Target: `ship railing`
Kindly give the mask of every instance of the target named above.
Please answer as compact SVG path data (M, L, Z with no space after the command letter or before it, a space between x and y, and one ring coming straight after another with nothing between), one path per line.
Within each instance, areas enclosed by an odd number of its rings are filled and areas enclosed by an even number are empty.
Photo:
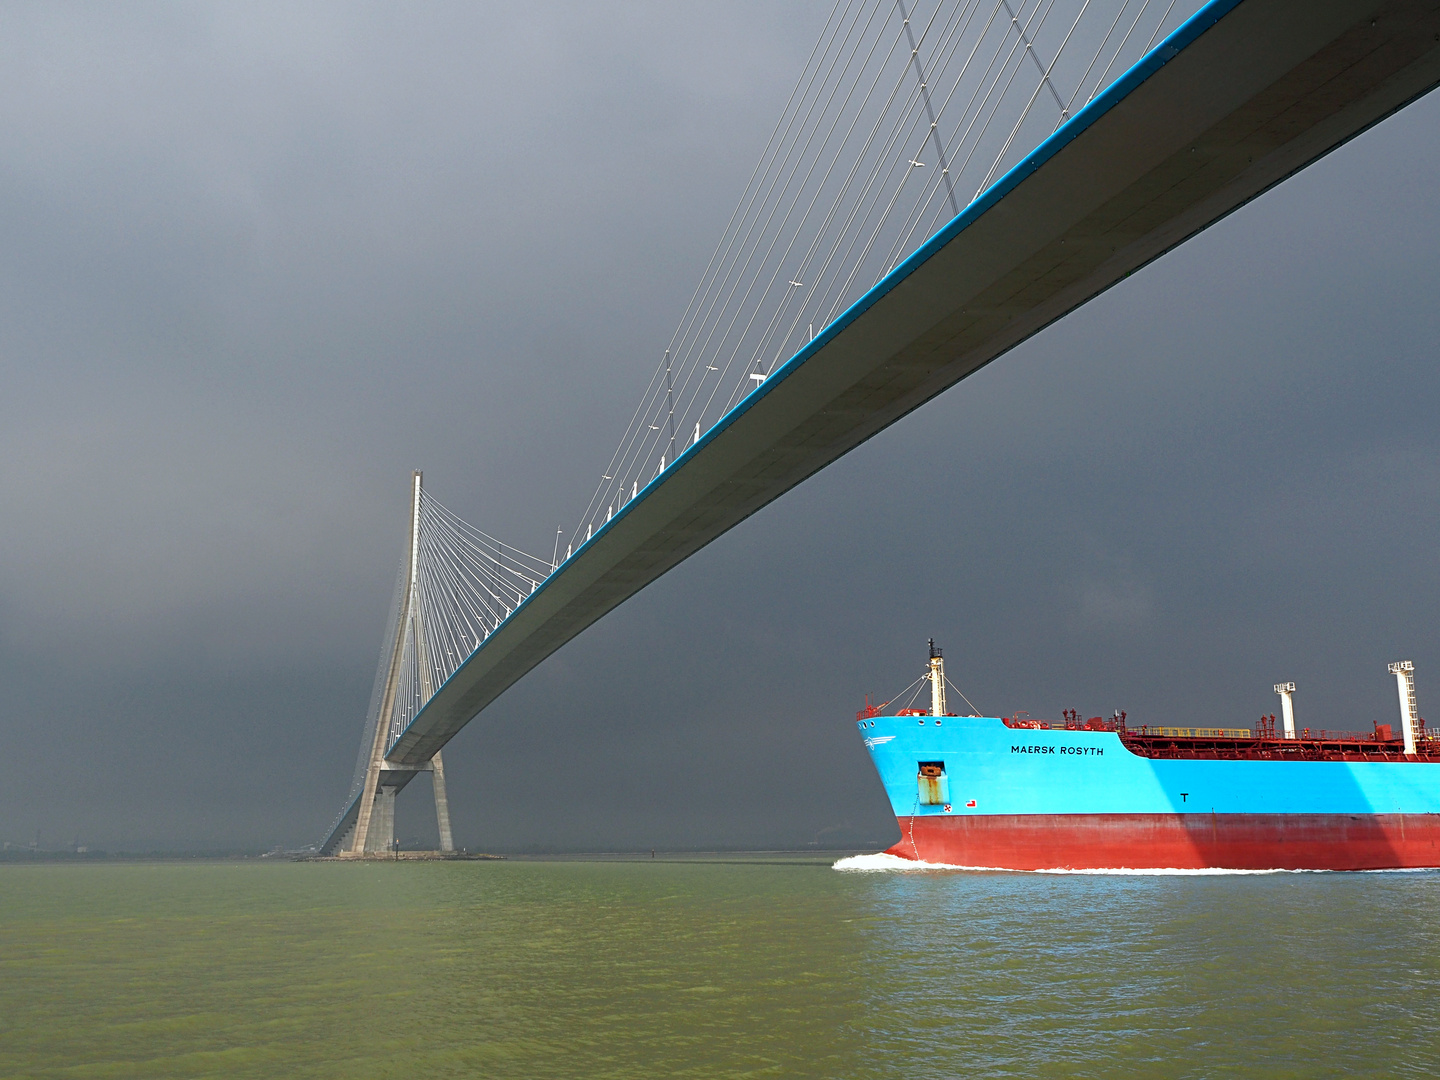
M1263 728L1257 731L1255 738L1263 741L1283 743L1294 742L1363 743L1398 743L1402 740L1397 736L1385 737L1385 733L1375 729L1369 732L1303 728L1293 740L1267 729Z
M1277 735L1269 727L1251 728L1189 728L1144 726L1129 729L1128 734L1168 737L1253 739L1261 741L1290 742L1323 742L1366 743L1397 741L1383 738L1377 732L1341 731L1304 728L1293 741Z
M1004 717L1001 721L1011 729L1074 731L1100 731L1115 732L1125 736L1172 738L1255 740L1269 742L1386 743L1400 741L1394 737L1386 740L1380 730L1368 732L1304 728L1293 741L1277 735L1272 727L1264 724L1257 728L1189 727L1142 725L1137 726L1100 718L1077 722L1074 718L1060 721L1014 717ZM1440 751L1440 730L1424 728L1422 721L1415 734L1417 745L1426 747L1426 753ZM924 711L914 710L919 716Z
M1004 718L1007 727L1041 730L1074 731L1102 731L1141 736L1196 738L1223 738L1250 739L1255 737L1249 728L1145 726L1129 726L1109 720L1094 719L1080 722Z
M1250 728L1191 727L1147 726L1131 729L1129 733L1165 737L1202 738L1223 738L1250 739L1254 737Z
M1011 729L1070 731L1117 731L1123 733L1129 730L1123 723L1096 718L1086 721L1076 721L1072 720L1058 721L1013 717L1004 717L1001 722Z
M1124 732L1129 729L1111 722L1098 719L1086 722L1054 721L1024 718L1008 718L1001 718L1005 726L1014 729L1072 731L1115 731Z

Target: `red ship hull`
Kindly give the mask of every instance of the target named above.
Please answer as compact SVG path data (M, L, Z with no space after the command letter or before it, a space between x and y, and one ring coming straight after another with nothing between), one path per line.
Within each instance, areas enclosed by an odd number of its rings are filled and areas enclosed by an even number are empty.
M1374 815L1320 814L1200 814L1126 814L931 816L897 819L903 837L888 853L904 858L961 866L1019 870L1078 869L1228 869L1357 870L1440 867L1440 814Z

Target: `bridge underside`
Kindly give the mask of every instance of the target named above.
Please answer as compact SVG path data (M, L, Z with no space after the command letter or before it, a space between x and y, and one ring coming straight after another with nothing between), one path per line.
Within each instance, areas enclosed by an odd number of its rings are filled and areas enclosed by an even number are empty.
M1136 270L1440 83L1440 4L1416 0L1228 0L1209 5L1013 170L725 417L580 549L506 620L437 692L385 755L390 766L422 767L462 727L544 658L634 593L783 493L933 397Z

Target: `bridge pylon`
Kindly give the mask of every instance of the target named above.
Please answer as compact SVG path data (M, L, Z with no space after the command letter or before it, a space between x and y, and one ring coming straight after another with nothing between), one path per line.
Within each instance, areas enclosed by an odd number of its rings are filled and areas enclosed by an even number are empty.
M424 621L419 595L420 528L423 473L417 469L411 476L410 516L404 584L377 720L370 736L364 782L359 795L353 824L338 837L332 837L325 847L342 857L361 857L395 850L394 813L396 795L420 772L431 772L436 807L440 852L452 852L454 848L441 753L437 751L424 765L417 767L396 767L384 759L391 732L391 721L405 668L407 641L413 649L422 702L434 696Z
M423 474L416 470L411 481L406 549L395 583L389 627L381 649L370 706L347 801L317 850L324 856L357 857L388 852L394 848L394 801L399 792L420 772L431 773L441 853L454 850L443 762L437 745L422 756L395 757L396 741L424 712L433 698L489 637L532 597L554 570L554 562L522 551L465 521L439 503L423 486Z

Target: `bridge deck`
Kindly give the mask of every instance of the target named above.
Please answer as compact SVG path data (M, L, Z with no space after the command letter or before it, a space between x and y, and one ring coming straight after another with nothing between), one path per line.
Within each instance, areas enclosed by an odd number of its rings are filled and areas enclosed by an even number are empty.
M397 765L421 765L486 706L560 646L675 565L843 454L1097 294L1440 83L1440 3L1411 0L1217 0L1204 8L1022 162L752 393L625 507L513 613L454 674L409 725L386 756Z

